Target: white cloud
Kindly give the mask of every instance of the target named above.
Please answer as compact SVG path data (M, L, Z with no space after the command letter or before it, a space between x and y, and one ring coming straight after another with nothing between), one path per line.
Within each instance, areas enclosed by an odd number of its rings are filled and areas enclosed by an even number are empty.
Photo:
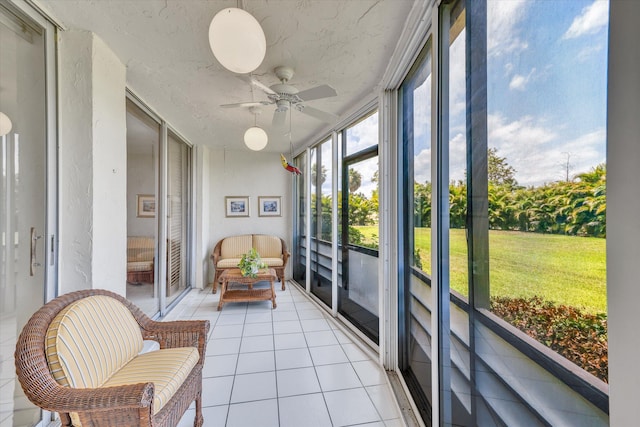
M431 182L431 150L432 149L428 148L423 150L414 157L414 180L419 183Z
M516 179L520 185L528 186L542 184L565 179L567 171L567 156L569 156L569 177L588 171L598 164L605 161L606 132L604 128L595 130L568 141L562 140L558 131L546 125L544 120L526 116L510 122L498 113L488 116L488 146L497 148L499 156L506 158L507 163L516 169Z
M518 33L517 26L523 19L526 13L526 0L522 0L500 1L495 0L487 2L487 32L488 38L487 43L488 52L490 56L499 56L524 50L528 47L527 42L522 40Z
M602 1L598 0L586 7L582 10L581 14L576 17L569 28L563 36L563 39L567 39L576 38L584 35L597 33L602 28L606 26L608 22L608 1Z
M466 136L462 133L458 133L452 136L450 134L449 149L449 181L465 181L466 177L465 173L466 169Z
M510 82L509 87L511 90L517 90L524 91L526 86L530 79L531 73L527 76L523 76L519 74L515 74L512 78Z
M506 63L504 67L505 69L505 75L507 76L511 74L513 70L514 66L513 63L509 62L510 63Z
M579 62L584 62L593 57L599 52L603 49L604 45L602 44L598 44L594 45L591 45L584 48L578 53L577 58Z
M431 75L429 75L423 84L414 90L413 102L414 110L414 139L421 139L423 136L430 140L431 124Z
M497 147L498 155L506 158L507 162L516 170L516 179L520 185L536 185L558 179L555 177L549 178L548 166L542 166L548 159L548 150L544 147L557 138L556 132L546 127L542 120L536 119L530 116L525 116L517 120L509 122L499 114L489 114L488 119L488 143L490 147Z
M377 145L379 140L378 118L378 114L375 113L347 130L347 136L348 154L352 154L369 147L373 145Z
M512 78L509 84L509 88L512 90L517 90L522 91L526 90L529 84L530 83L547 79L550 74L550 71L552 67L551 65L546 65L540 72L536 67L532 68L530 72L526 75L519 74L515 74Z

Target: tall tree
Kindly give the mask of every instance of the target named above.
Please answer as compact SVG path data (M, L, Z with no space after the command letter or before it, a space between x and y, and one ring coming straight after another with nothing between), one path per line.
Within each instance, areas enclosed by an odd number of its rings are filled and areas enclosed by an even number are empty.
M512 187L518 186L515 177L516 170L508 164L505 157L501 157L497 155L497 147L492 147L488 149L488 177L489 183L496 185L506 185Z
M352 168L349 168L349 189L350 193L354 193L360 188L362 181L362 177L361 173L357 170Z

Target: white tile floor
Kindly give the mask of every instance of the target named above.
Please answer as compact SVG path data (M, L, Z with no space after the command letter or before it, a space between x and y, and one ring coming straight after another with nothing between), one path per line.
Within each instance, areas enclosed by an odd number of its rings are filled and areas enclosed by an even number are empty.
M190 292L168 316L166 320L187 319L209 319L212 327L207 347L207 355L203 373L203 414L205 427L225 426L230 427L312 427L362 426L373 427L400 427L404 425L384 371L328 317L324 311L318 308L293 284L288 284L284 292L277 287L277 309L271 310L271 302L229 303L218 313L217 308L219 294L211 294L210 288L202 292L195 290ZM194 409L190 408L178 427L193 426Z

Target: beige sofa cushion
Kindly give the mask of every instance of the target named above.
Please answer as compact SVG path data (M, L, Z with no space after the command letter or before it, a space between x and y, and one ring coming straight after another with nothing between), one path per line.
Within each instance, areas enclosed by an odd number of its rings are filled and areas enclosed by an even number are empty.
M240 236L234 236L225 238L222 243L221 248L221 258L224 259L232 258L236 258L240 259L242 255L248 252L252 247L252 235L242 235Z
M102 385L106 387L150 382L154 383L154 402L153 413L156 414L172 398L199 360L199 354L196 347L175 348L163 349L142 354L133 359Z
M269 267L279 267L283 266L283 260L280 258L261 258L262 262L263 262Z
M149 271L154 269L154 265L153 261L140 261L136 262L128 262L127 265L127 271L129 272L142 271Z
M237 268L241 258L229 258L227 259L222 259L218 262L216 267L219 268Z
M266 258L282 258L282 244L280 238L275 236L267 235L253 235L253 246L263 260Z
M129 236L127 239L127 262L148 261L153 261L155 254L155 241L153 237L137 236Z
M97 295L81 299L69 305L59 313L48 328L46 336L46 354L49 368L57 382L62 385L77 388L92 388L99 387L116 372L133 359L143 347L143 341L139 326L132 314L122 303L108 296Z

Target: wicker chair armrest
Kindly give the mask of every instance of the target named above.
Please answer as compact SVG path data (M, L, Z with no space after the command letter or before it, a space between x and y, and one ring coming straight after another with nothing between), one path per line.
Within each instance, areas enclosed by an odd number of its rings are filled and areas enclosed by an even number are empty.
M283 265L284 268L286 265L290 254L287 249L287 247L285 241L282 239L281 238L282 246Z
M49 411L62 413L77 412L90 412L119 410L152 407L154 392L154 384L150 382L110 387L92 388L74 388L64 387L56 384L45 391L41 390L36 394L41 397L33 402L39 401L38 406Z
M222 240L218 241L212 252L211 257L213 263L214 269L221 257L221 247L224 240L225 239L220 239Z
M143 326L143 338L158 341L161 349L167 348L190 347L194 347L198 348L200 358L199 363L204 363L204 359L206 351L206 346L210 324L209 320L182 320L162 322L152 321Z

